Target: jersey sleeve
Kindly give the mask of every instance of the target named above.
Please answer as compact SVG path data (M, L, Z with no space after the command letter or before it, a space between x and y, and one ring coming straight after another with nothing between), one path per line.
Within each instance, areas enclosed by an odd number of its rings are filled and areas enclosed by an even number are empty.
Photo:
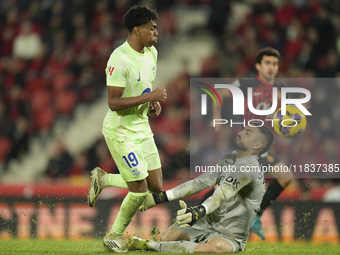
M218 208L227 200L231 198L237 194L241 189L253 181L254 175L247 173L242 171L244 166L249 166L253 165L258 167L258 162L253 160L248 160L240 162L235 162L237 154L234 152L232 152L227 154L222 158L218 164L222 167L224 165L234 161L233 167L235 167L235 171L230 171L225 175L221 175L218 180L219 185L211 197L207 198L202 204L205 208L207 213L208 214L214 211Z
M198 177L193 180L188 181L170 190L166 191L169 201L170 201L190 196L198 193L204 190L217 184L219 174L217 173L204 173Z
M107 86L125 87L127 82L128 75L127 66L125 59L120 50L116 52L116 51L111 54L111 55L107 64L106 71L105 69L106 77L106 82Z
M157 49L153 46L151 47L150 48L150 49L152 53L155 63L157 63L157 59L158 53Z
M237 194L242 188L250 183L251 183L252 179L250 178L237 178L230 175L230 176L223 180L221 180L218 187L213 194L213 195L206 199L202 204L205 208L206 210L206 214L210 214L211 213L221 206L224 202L225 201L231 198Z

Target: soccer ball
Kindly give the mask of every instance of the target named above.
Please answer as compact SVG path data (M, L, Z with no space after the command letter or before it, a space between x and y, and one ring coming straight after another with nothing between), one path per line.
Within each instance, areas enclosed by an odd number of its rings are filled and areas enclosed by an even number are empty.
M292 138L296 137L301 134L304 130L306 126L307 122L305 115L303 114L301 110L294 106L287 105L286 108L286 115L282 115L281 112L281 108L276 111L274 115L274 130L281 136L285 138Z

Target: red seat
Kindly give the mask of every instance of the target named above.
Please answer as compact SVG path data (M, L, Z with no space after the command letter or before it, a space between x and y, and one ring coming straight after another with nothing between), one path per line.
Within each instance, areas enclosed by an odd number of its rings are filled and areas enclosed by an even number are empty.
M40 110L34 113L34 123L37 130L47 130L51 128L54 120L55 118L55 112L49 106L48 108L38 109Z
M62 93L58 93L56 96L55 102L56 112L59 114L63 114L67 115L72 113L73 111L73 109L77 101L77 97L75 93L73 92L64 92Z
M33 112L40 111L41 109L48 108L50 105L52 100L52 96L50 92L45 90L41 90L43 91L37 91L31 95L31 105Z
M11 148L12 144L11 140L5 137L0 137L0 162L4 162Z
M28 93L33 93L34 91L43 90L47 88L48 86L48 80L42 77L38 77L33 79L32 79L26 82L26 88L28 91Z
M58 93L62 92L63 91L67 88L67 86L71 84L73 80L73 76L71 74L63 73L62 74L54 75L53 78L53 87L55 92Z

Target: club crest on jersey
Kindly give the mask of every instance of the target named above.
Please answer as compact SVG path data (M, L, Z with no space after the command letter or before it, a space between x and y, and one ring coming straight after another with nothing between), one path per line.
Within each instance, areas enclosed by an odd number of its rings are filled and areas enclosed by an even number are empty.
M132 172L134 176L139 176L140 175L140 171L137 169L132 169Z
M114 75L114 71L116 67L114 66L109 66L108 69L108 74L109 76L113 76Z
M156 76L156 66L153 66L152 69L153 75Z

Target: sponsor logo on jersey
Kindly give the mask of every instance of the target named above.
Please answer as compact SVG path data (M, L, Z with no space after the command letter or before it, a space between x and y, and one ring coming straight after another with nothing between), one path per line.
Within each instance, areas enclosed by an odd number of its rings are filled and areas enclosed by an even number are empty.
M153 75L156 76L156 66L153 66L152 69Z
M113 76L114 75L114 71L116 67L114 66L109 66L108 68L108 72L109 76Z
M238 185L238 184L240 184L240 181L239 183L235 177L235 179L231 176L230 176L226 178L226 181L230 183L232 183L232 185L236 186L237 189Z
M140 77L140 70L139 72L139 76L137 80L139 82L141 80Z
M139 169L132 169L132 172L134 176L139 176L140 175L140 171L137 170Z
M141 95L148 93L152 92L151 91L151 89L150 88L146 88L142 93Z

